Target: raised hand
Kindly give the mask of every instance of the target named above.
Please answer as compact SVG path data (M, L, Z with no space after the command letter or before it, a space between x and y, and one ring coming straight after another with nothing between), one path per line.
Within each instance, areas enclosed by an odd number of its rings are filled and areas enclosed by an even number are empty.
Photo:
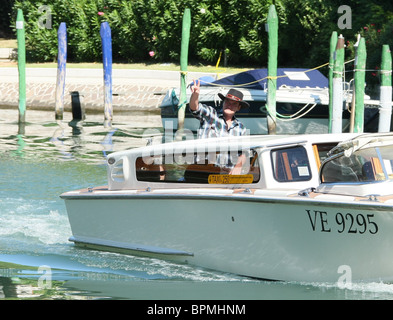
M193 86L191 86L191 90L193 94L194 93L199 94L200 92L200 80L193 80Z
M191 86L191 92L192 92L189 103L189 106L192 111L196 111L198 108L199 101L198 101L200 90L200 80L193 80L193 86Z

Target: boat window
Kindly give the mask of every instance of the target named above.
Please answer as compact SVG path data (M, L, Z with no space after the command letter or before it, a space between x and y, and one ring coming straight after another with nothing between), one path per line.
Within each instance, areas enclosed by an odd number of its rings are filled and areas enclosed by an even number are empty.
M320 168L322 162L326 160L327 158L328 152L332 149L338 144L336 143L322 143L320 144L314 144L313 147L314 154L318 168Z
M388 179L393 179L393 156L392 151L385 147L379 148L370 148L362 150L359 150L347 156L343 154L325 163L321 170L321 181L325 183L334 182L367 182L380 181Z
M259 181L260 175L260 170L258 160L258 153L254 150L246 150L248 151L202 152L194 152L190 154L181 154L163 155L144 157L140 157L136 159L136 176L138 181L177 183L218 184L240 184L255 183ZM234 165L239 165L241 169L240 172L233 172Z
M306 150L301 145L296 147L291 147L272 150L271 155L272 162L273 168L273 174L275 179L280 182L307 181L311 179L311 172Z

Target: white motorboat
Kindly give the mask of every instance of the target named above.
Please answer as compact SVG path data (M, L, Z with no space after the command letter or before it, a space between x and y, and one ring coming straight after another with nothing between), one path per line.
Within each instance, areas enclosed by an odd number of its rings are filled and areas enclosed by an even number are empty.
M328 133L329 121L329 100L328 79L317 70L309 70L298 68L279 68L277 72L276 109L277 115L276 130L277 134L303 134ZM217 80L207 77L201 77L201 84L199 101L220 110L222 106L218 93L226 94L230 88L234 87L242 92L245 100L249 103L250 108L240 110L236 116L253 135L268 134L266 115L267 116L266 102L267 98L267 69L255 69L236 74ZM180 87L168 90L160 106L163 127L168 131L178 127L177 111L180 94ZM365 132L375 132L376 128L379 101L371 100L369 96L365 95L365 119L364 124ZM344 83L344 88L342 122L342 132L348 132L350 123L350 107L352 99L351 84ZM196 132L200 124L187 109L185 114L184 127L189 130ZM191 93L188 89L186 101L189 101Z
M393 277L393 260L391 256L393 241L393 134L372 134L356 136L352 134L319 134L313 135L273 136L269 135L184 141L148 146L110 154L107 159L108 185L67 192L61 195L65 202L72 231L71 240L77 245L96 249L156 257L247 276L273 280L304 281L338 281L343 267L350 268L352 280L374 280L391 281ZM241 173L231 174L228 162L239 163L240 158L243 165ZM326 159L329 149L332 155Z

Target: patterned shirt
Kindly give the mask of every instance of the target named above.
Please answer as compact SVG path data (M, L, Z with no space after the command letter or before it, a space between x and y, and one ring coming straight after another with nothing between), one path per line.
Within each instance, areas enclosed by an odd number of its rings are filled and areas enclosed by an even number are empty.
M234 117L231 125L228 129L228 126L222 115L219 115L213 107L209 106L199 103L198 110L192 112L195 118L197 118L200 122L200 127L198 130L198 138L209 138L231 136L237 136L246 135L247 131L244 125L235 117Z

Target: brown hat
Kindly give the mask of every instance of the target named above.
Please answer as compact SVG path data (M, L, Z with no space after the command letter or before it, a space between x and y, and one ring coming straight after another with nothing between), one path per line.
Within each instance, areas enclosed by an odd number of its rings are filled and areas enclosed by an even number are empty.
M234 89L230 89L226 95L225 97L222 93L218 93L218 95L222 100L227 99L228 99L239 102L241 106L241 108L249 108L249 104L245 101L241 100L243 99L243 93L238 90Z

